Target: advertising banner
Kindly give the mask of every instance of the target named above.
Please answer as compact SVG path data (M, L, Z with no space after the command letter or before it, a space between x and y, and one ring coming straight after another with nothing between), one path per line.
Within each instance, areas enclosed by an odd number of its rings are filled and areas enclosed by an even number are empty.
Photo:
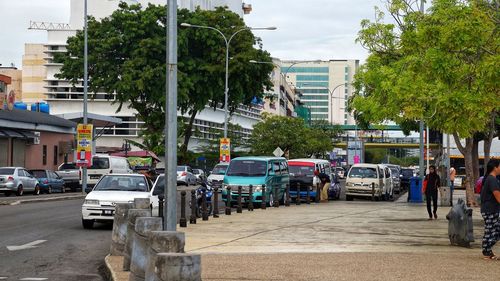
M76 164L81 167L89 167L93 164L91 162L92 160L92 151L93 129L93 125L77 124L77 159Z
M221 138L220 141L220 162L230 162L230 139L228 138Z

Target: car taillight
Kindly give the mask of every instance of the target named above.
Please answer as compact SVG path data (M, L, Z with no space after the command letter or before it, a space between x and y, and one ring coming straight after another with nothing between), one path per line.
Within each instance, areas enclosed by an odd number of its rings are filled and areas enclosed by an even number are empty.
M47 179L43 181L44 184L48 184L48 180Z
M182 172L181 176L186 176L187 174L187 172Z
M14 181L14 177L10 176L7 178L7 181Z

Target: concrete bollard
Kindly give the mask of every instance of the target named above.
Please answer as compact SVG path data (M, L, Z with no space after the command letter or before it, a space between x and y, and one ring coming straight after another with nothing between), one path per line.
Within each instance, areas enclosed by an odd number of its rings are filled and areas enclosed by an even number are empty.
M289 184L286 184L285 195L286 196L285 199L285 206L288 207L290 206L290 188Z
M134 198L134 209L150 209L150 199L148 198Z
M215 187L214 190L213 210L213 216L214 218L218 218L219 217L218 196L218 187Z
M237 205L237 213L242 213L242 186L238 186L238 190Z
M155 263L155 271L159 279L152 279L150 280L167 281L201 281L201 256L196 254L172 253L161 253L157 255Z
M300 183L297 183L297 187L296 188L297 192L296 201L296 205L300 205L301 204L300 189Z
M135 232L133 235L133 242L132 249L130 270L129 281L144 281L145 277L146 267L148 259L147 253L149 246L149 233L152 231L161 231L163 227L163 223L162 218L158 217L137 217L135 227Z
M181 191L181 212L179 224L180 227L187 227L186 210L186 191Z
M320 201L321 188L319 183L317 183L316 186L316 190L315 203L319 203Z
M133 242L133 234L135 231L136 219L139 217L151 217L151 211L142 209L130 209L128 212L128 216L127 231L125 247L124 255L123 270L128 271L130 270L130 266L132 250Z
M110 249L110 255L120 256L124 255L126 238L127 233L128 215L128 211L133 208L133 203L117 203L115 207L114 219L113 223L112 238Z
M266 187L264 184L262 187L261 205L261 209L266 209L267 204L266 191Z
M159 196L158 194L158 217L164 218L164 205L165 203L164 199L164 195L160 194Z
M249 197L248 206L247 204L248 211L252 211L254 210L253 193L253 185L249 185Z
M147 262L145 279L148 281L153 281L160 280L155 269L156 260L159 253L183 253L185 244L185 237L184 233L180 232L170 231L153 231L149 233L149 239L150 243L147 254L148 256Z
M279 192L280 186L278 185L277 184L274 188L273 193L273 207L278 208L280 203L278 202L280 201L279 196Z
M467 207L463 199L459 198L457 204L452 207L450 211L446 216L446 218L449 222L448 227L448 233L450 242L452 245L456 245L464 247L470 247L470 242L474 242L473 228L472 213L472 209Z
M192 190L191 193L191 211L190 220L190 224L196 224L197 222L197 214L196 216L197 209L196 211L197 207L196 191L194 190Z
M203 221L207 221L209 220L209 216L207 207L206 192L207 191L202 191L201 197L202 196L201 200L202 208L202 219Z
M226 198L226 202L225 215L231 215L231 205L232 197L231 188L229 185L227 188Z

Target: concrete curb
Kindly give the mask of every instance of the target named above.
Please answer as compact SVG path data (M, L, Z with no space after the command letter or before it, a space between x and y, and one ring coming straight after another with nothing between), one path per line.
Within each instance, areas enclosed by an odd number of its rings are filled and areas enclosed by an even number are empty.
M31 199L23 199L12 201L0 201L0 205L15 205L31 203L44 202L56 201L71 200L78 199L82 199L86 197L87 196L83 194L79 195L59 196L57 197L37 198Z
M128 281L129 279L130 273L128 270L127 272L122 270L122 269L124 258L123 256L112 256L108 254L104 259L105 263L105 268L107 280L114 281Z
M113 270L111 265L110 262L110 255L107 255L104 260L105 262L105 268L107 280L113 281L117 281L116 274Z

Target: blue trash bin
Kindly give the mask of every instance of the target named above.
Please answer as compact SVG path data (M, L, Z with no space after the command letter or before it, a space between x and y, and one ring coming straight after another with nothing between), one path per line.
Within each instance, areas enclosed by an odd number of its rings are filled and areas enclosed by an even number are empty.
M418 177L413 177L411 178L410 179L410 200L408 200L412 203L421 203L423 202L422 191L422 182L420 178Z

